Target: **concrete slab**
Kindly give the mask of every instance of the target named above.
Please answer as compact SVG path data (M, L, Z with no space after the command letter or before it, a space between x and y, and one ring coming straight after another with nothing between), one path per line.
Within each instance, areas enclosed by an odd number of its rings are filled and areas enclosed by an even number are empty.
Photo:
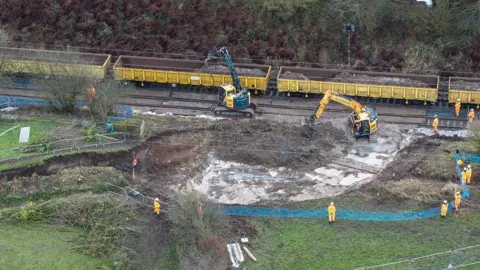
M354 169L365 172L375 174L379 173L381 170L380 168L364 164L351 159L345 158L343 159L339 159L332 161L332 165L333 164L344 167Z
M218 96L217 95L207 94L185 93L187 92L172 92L171 97L173 99L192 99L197 100L212 101L216 102L218 100Z

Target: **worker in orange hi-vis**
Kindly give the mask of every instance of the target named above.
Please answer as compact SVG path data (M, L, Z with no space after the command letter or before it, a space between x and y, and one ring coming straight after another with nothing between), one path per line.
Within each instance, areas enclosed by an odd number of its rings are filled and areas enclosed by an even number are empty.
M454 197L455 201L454 199L454 206L457 214L459 213L460 209L461 197L460 192L456 192L456 193Z
M468 175L467 171L467 167L464 167L463 171L461 173L462 180L462 184L466 184L467 182L467 175Z
M160 202L158 198L155 198L154 203L154 214L158 216L160 215Z
M475 113L473 108L471 109L470 110L470 111L468 115L468 119L470 124L472 124L475 117Z
M201 216L204 212L204 204L201 202L199 202L199 213Z
M436 116L435 114L434 119L432 123L432 126L436 134L437 133L438 135L438 128L439 122L437 114Z
M329 207L328 208L329 222L331 223L335 222L335 215L336 209L333 202L331 202Z
M460 112L461 107L461 103L460 99L457 99L457 102L455 104L455 110L456 116L458 119Z
M441 217L446 217L446 216L448 209L448 203L445 199L443 203L441 206Z
M466 184L469 185L471 181L472 169L470 164L469 163L466 173Z

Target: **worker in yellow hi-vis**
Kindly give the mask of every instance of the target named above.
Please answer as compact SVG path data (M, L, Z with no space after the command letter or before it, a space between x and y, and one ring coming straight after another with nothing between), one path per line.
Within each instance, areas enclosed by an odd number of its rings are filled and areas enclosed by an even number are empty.
M472 124L475 117L475 113L473 108L471 109L470 110L470 111L468 115L468 119L470 124Z
M460 99L457 99L457 102L455 104L455 109L456 117L458 118L460 113L461 103Z
M438 128L439 122L437 114L436 116L435 114L434 119L432 123L432 126L434 130L434 132L438 134Z
M462 180L462 184L466 184L467 182L467 167L464 167L463 171L461 173Z
M469 185L470 185L471 181L472 171L471 165L469 164L467 169L466 178L466 184Z
M448 209L448 203L445 199L443 203L441 206L441 217L446 217L446 216Z
M329 207L328 208L329 222L331 223L335 222L335 215L336 209L333 202L331 202Z
M458 214L460 210L461 197L460 192L456 192L455 196L454 197L455 201L454 199L454 205L456 213Z
M160 202L158 198L155 198L154 203L154 214L158 216L159 214L160 216Z

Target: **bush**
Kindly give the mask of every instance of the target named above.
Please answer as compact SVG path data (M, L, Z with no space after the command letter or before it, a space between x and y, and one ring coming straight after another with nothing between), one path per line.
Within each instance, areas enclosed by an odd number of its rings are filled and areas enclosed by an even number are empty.
M222 216L219 208L215 207L210 207L201 212L199 207L202 197L197 193L181 194L175 201L171 203L169 213L172 224L172 234L179 253L181 269L193 269L225 269L226 265L225 246L221 239L221 235L225 232L227 225L226 219Z
M55 135L51 134L43 134L42 136L33 138L33 139L29 141L27 145L20 148L19 151L23 153L36 153L47 152L53 149L52 148L51 142L53 142L57 140L58 139Z
M41 221L45 220L45 216L43 212L39 206L32 202L30 202L20 207L8 208L0 212L0 219L7 220L13 222L17 222L21 223Z

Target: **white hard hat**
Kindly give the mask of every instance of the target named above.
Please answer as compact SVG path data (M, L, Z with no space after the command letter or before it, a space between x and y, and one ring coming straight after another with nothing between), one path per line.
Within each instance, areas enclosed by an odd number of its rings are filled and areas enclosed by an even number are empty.
M470 111L474 111L473 107L471 110L470 108Z
M460 101L460 98L458 98L457 101Z
M468 168L471 168L471 165L469 163Z
M444 203L447 203L447 200L444 200Z
M155 201L159 201L159 199L157 198L155 198Z
M464 167L465 172L467 169L467 167Z
M461 193L457 191L456 194L459 195Z
M334 205L333 201L332 203L331 201L330 205Z
M438 116L439 115L434 115L434 118L437 118Z

